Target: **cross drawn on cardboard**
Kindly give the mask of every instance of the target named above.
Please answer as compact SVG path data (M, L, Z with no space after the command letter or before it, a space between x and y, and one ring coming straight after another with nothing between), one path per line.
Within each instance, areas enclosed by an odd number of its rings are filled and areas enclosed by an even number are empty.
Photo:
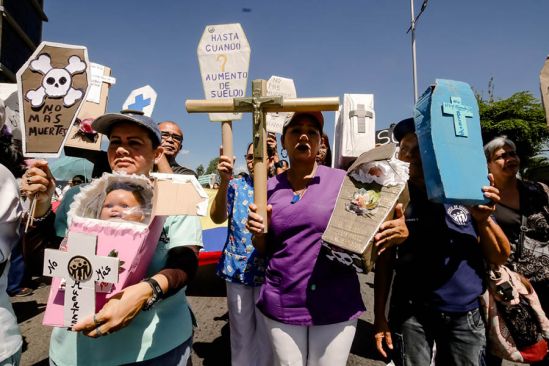
M451 101L450 103L446 102L443 103L443 113L453 115L455 132L456 136L467 137L469 136L467 124L466 117L474 117L470 107L462 104L460 97L450 97Z
M95 282L117 283L118 279L119 258L96 256L97 237L93 235L68 231L68 251L45 249L43 275L53 277L65 278L64 313L64 326L72 326L85 317L95 313Z
M266 116L266 112L298 112L331 111L339 110L339 97L301 98L285 98L278 96L266 96L266 80L252 80L252 97L244 98L205 100L186 100L186 107L188 113L245 112L253 112L253 118L254 174L254 202L258 208L258 213L266 222L267 214L266 210L267 202L267 177Z

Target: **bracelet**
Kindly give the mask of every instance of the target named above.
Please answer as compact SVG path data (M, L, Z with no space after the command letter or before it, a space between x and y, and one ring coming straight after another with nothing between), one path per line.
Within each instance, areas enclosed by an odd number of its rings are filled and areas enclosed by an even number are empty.
M38 218L34 217L33 219L33 223L40 223L44 221L49 215L53 213L52 208L51 206L50 206L44 215ZM28 212L27 210L24 215L24 218L27 219L30 214L29 210Z
M152 297L148 299L144 306L143 305L143 310L146 311L150 310L154 305L155 304L162 299L163 295L164 295L162 289L158 283L154 278L147 278L141 281L147 283L151 286L153 293Z

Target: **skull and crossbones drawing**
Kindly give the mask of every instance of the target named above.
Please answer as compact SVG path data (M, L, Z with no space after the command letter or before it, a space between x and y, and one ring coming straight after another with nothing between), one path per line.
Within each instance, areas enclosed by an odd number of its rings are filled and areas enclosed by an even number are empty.
M44 75L40 87L35 90L29 90L25 95L33 107L40 107L44 102L46 96L50 98L63 98L63 102L66 107L72 106L75 102L83 97L84 93L82 90L72 88L72 79L73 75L80 73L86 70L86 63L81 60L78 56L74 55L69 58L68 65L63 68L53 68L51 65L51 57L47 54L42 54L36 59L29 64L32 71L38 72Z

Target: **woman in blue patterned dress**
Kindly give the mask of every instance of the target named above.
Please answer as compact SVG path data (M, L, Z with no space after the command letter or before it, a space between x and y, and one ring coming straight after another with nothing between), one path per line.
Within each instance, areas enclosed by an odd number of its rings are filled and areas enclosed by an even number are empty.
M249 144L245 157L249 174L239 178L233 178L233 159L221 154L217 168L221 179L220 186L211 207L210 214L212 221L216 223L221 223L228 219L228 235L217 270L218 275L226 280L227 290L227 301L229 313L232 365L244 366L253 365L267 365L272 364L272 353L263 319L255 304L258 297L261 286L264 282L265 260L255 249L251 241L251 235L245 226L248 214L248 206L254 200L253 178L253 145Z

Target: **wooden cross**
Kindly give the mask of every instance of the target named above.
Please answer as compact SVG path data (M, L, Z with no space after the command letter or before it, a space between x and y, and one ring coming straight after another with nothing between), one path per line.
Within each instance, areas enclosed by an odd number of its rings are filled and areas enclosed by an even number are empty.
M468 137L468 130L467 126L466 117L474 117L470 107L462 104L460 97L451 97L451 103L445 102L443 104L443 113L453 115L455 132L456 136Z
M68 238L68 251L45 249L43 275L47 276L64 278L66 282L64 292L64 326L70 326L74 325L85 317L95 313L95 282L116 283L118 279L119 258L96 256L97 236L69 231Z
M265 223L267 218L266 208L267 204L267 179L266 112L298 112L331 111L339 110L339 97L309 98L287 98L271 96L266 96L266 80L252 80L252 98L243 98L208 100L186 100L186 110L190 113L204 113L253 112L254 176L254 202L258 208L258 214L262 216ZM267 224L264 231L267 232Z

